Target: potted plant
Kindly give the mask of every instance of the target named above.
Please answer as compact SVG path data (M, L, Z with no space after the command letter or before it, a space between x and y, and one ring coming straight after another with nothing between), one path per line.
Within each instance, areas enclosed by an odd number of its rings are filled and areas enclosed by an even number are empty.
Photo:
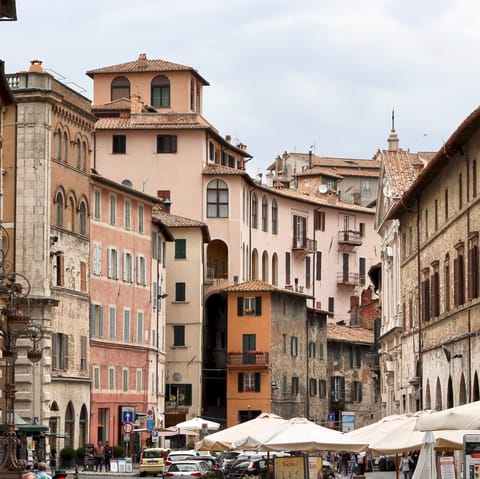
M76 456L75 450L71 447L66 447L60 450L61 467L65 468L69 467L73 467L74 463L74 460Z
M126 457L125 456L125 448L121 446L117 445L116 445L112 447L113 451L113 457L118 458Z
M83 465L84 463L85 452L83 447L78 447L75 452L76 462L77 465Z

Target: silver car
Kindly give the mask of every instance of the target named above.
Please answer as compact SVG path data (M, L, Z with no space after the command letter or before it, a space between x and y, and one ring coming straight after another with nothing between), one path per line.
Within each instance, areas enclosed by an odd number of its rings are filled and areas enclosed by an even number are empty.
M186 478L185 479L194 477L205 478L213 478L215 474L208 464L202 461L196 460L185 460L175 462L170 465L164 474L164 477L168 477L180 479Z

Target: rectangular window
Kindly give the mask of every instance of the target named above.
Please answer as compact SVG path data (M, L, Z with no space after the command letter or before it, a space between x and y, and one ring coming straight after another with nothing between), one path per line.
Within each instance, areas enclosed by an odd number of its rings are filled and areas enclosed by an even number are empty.
M292 336L291 339L291 356L295 357L298 356L298 339L296 336Z
M100 367L98 366L94 366L93 371L93 385L94 389L100 389Z
M115 368L113 367L109 367L108 372L108 389L113 391L114 389L115 391Z
M261 378L260 373L256 373L252 372L253 373L238 373L238 392L260 392L261 383L260 385Z
M93 243L93 274L96 275L101 275L102 263L102 248L101 244L97 243Z
M285 283L286 285L290 285L291 284L290 267L290 252L286 252L285 255Z
M138 206L138 230L139 234L144 234L144 205L140 204Z
M184 282L179 282L175 283L175 301L178 302L185 302L186 300L186 283Z
M328 300L328 312L333 313L334 311L334 304L335 298L333 297L329 297Z
M306 218L301 216L293 215L293 249L302 249L306 248Z
M136 391L137 393L141 393L142 391L142 369L137 368L136 371Z
M115 306L110 306L109 309L109 339L114 340L116 339L116 310Z
M133 282L134 269L133 264L133 259L132 254L128 252L124 252L123 257L123 281L130 283Z
M262 299L259 295L259 297L239 297L237 300L237 316L261 316L262 312Z
M321 341L319 344L319 359L323 360L324 358L324 345Z
M287 375L283 375L282 377L282 381L281 390L283 394L287 394L288 390L288 380Z
M325 231L325 212L321 211L315 211L314 216L314 226L315 230L320 231Z
M141 344L143 343L143 336L144 320L144 316L143 312L139 311L137 313L137 330L136 334L138 343Z
M308 352L309 358L315 358L316 354L316 343L312 341L310 341L308 347Z
M449 200L448 196L448 189L445 189L444 196L444 205L445 217L445 221L447 221L449 216L448 204Z
M64 285L64 255L62 254L57 254L55 257L55 285L58 286L63 287Z
M310 378L309 381L309 392L310 396L316 396L317 394L317 380L314 378Z
M174 403L179 406L192 406L192 384L166 384L166 394L165 394L167 401Z
M310 256L306 256L305 261L305 269L306 267L305 276L305 288L308 289L311 287L311 260Z
M146 258L143 256L137 256L137 284L145 286L147 283L147 275Z
M478 239L478 235L470 241L468 253L468 299L470 300L475 299L479 297L479 256Z
M131 204L130 200L126 199L124 201L124 227L127 231L131 229Z
M331 376L331 400L335 402L341 401L345 401L345 378L342 376Z
M101 191L95 188L94 193L94 219L98 221L100 221L101 217Z
M362 285L362 286L366 284L366 258L362 257L360 257L359 260L359 277L360 285Z
M316 277L316 280L319 281L322 279L322 253L321 251L317 251L316 254L316 269L315 273Z
M352 390L351 391L352 397L352 401L355 402L362 402L362 383L359 381L353 381L351 386Z
M130 310L126 309L124 311L123 332L123 341L128 342L130 342Z
M126 154L126 135L113 135L112 138L112 153L115 154Z
M128 368L124 368L122 371L122 391L124 392L128 392L129 388L129 381Z
M461 210L463 206L463 177L461 173L460 172L458 179L458 200L459 210Z
M365 223L361 222L359 224L359 229L360 237L363 238L365 237Z
M116 225L116 197L114 194L110 194L109 199L110 212L109 219L110 225Z
M438 262L436 262L432 264L433 272L430 279L431 293L430 303L431 311L431 317L434 318L440 315L440 292Z
M90 304L90 337L103 338L103 306L96 304Z
M81 356L80 359L80 370L82 371L86 371L87 369L87 337L85 336L81 336L80 339L80 347Z
M421 290L422 312L422 322L426 322L430 320L430 312L431 314L430 305L430 282L429 271L428 269L423 272L423 279L421 283Z
M294 376L294 377L291 378L291 395L293 396L297 396L299 393L299 378Z
M185 326L183 325L174 325L173 327L173 331L174 341L173 346L178 347L184 347L185 345Z
M450 288L450 267L449 256L447 255L445 259L444 266L444 276L445 290L444 288L445 294L445 311L449 311L450 309L450 293L451 295Z
M157 153L177 153L177 135L157 135Z
M319 379L319 396L322 398L326 397L327 388L326 387L326 380Z
M434 228L436 232L438 229L438 201L436 198L434 201Z
M454 305L457 306L464 304L465 300L465 293L464 260L463 251L457 249L457 258L454 258Z
M186 239L175 239L175 259L186 259Z
M475 197L477 196L477 187L478 189L477 182L477 162L478 161L474 160L472 162L472 196Z
M350 345L350 366L352 369L355 368L360 368L361 366L361 348L357 345Z
M68 370L68 335L61 333L55 333L53 337L52 346L52 368L56 370Z

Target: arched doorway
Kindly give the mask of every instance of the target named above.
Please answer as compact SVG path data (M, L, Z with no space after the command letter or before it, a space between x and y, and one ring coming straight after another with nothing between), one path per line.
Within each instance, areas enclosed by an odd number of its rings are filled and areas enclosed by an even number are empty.
M74 447L74 441L75 425L74 420L75 416L74 412L74 408L71 402L69 402L66 409L65 414L65 447Z
M54 449L58 452L57 441L58 428L59 418L59 408L57 402L53 401L50 407L49 429L50 433L48 438L50 450Z
M207 249L207 270L209 279L228 279L228 249L227 245L224 241L216 239L209 243Z
M435 408L437 411L441 411L442 409L442 397L441 386L439 378L437 378L436 386L435 399Z
M86 405L83 405L81 409L79 421L79 446L81 447L88 442L88 413Z

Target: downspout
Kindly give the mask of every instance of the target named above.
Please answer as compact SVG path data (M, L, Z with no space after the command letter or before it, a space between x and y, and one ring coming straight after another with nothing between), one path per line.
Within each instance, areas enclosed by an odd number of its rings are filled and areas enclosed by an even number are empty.
M421 291L422 293L421 284L421 274L420 267L421 269L420 254L420 195L417 194L416 222L417 230L417 286L419 294L418 295L418 307L417 309L419 313L418 322L418 360L419 390L419 410L423 410L423 400L421 392L423 385L423 376L422 337L422 310Z

